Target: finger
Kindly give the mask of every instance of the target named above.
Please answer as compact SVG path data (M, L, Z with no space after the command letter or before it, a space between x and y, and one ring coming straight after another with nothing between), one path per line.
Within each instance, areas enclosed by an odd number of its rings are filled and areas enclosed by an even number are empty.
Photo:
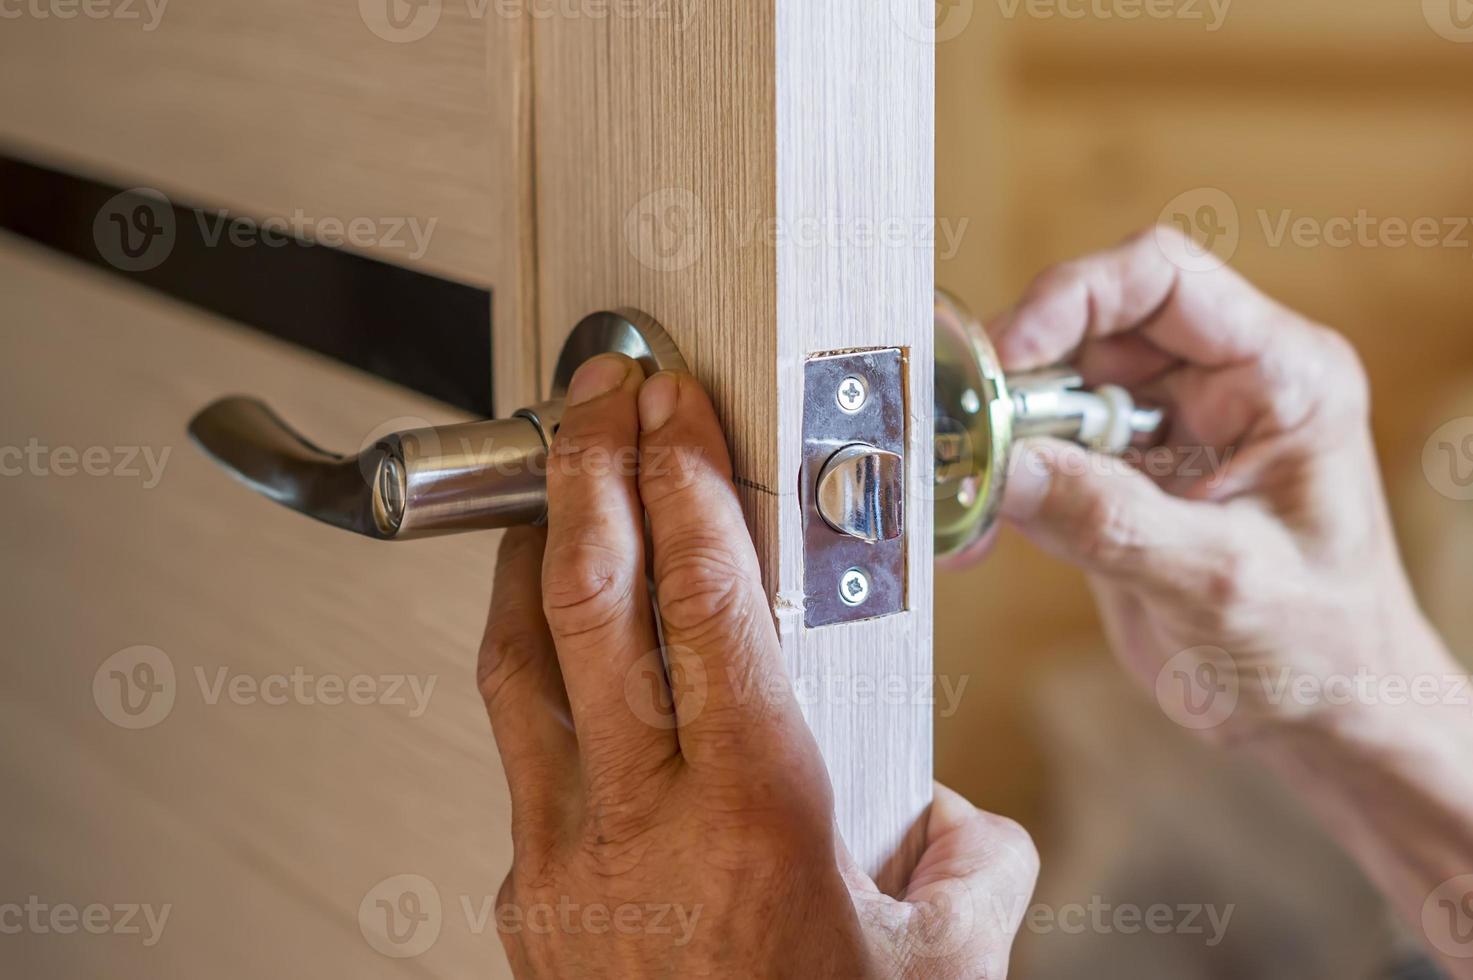
M595 780L609 774L636 778L675 757L675 735L640 719L626 696L626 683L658 647L645 575L642 513L636 486L638 423L636 398L643 375L637 363L621 355L602 355L581 366L570 384L566 408L548 456L548 541L542 576L544 609L560 662L585 770Z
M478 685L487 708L510 791L515 839L525 839L524 833L539 837L554 828L577 769L577 748L558 661L543 613L539 586L545 535L541 530L524 528L508 531L501 541L489 615L478 658Z
M1076 445L1052 439L1026 439L1015 447L1004 492L1002 514L1044 549L1087 570L1159 589L1173 595L1207 595L1240 555L1236 518L1224 507L1170 496L1145 475L1119 459L1092 453Z
M937 782L927 824L925 849L906 889L905 897L908 901L943 880L959 879L990 886L995 894L1026 897L1031 896L1039 871L1039 858L1029 833L1014 821L980 810L954 791Z
M1005 977L1013 941L1027 912L1040 869L1037 851L1028 832L1011 820L978 810L958 794L937 783L927 826L926 848L906 890L903 901L914 907L919 941L912 944L921 957L933 960L939 957L965 963L980 976Z
M1097 387L1108 383L1134 389L1161 377L1173 367L1181 363L1179 359L1165 352L1138 333L1123 333L1084 341L1072 362L1087 387Z
M1113 249L1060 265L1039 276L1014 308L995 320L989 327L1004 367L1010 370L1030 370L1067 361L1085 341L1136 330L1167 355L1210 367L1254 357L1264 352L1274 338L1268 325L1280 308L1225 265L1205 272L1183 271L1167 257L1182 240L1181 232L1161 226L1135 236Z
M646 382L639 396L641 435L640 493L649 517L657 595L683 751L690 759L692 745L704 734L767 736L794 740L802 723L786 677L775 627L767 604L756 557L731 476L731 465L724 437L708 396L691 375L664 371Z

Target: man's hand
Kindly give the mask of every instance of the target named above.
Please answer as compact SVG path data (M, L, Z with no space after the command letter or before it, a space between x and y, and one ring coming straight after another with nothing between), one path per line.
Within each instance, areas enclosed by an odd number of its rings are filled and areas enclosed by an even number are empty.
M1364 667L1384 674L1455 669L1426 629L1401 567L1370 437L1367 378L1347 341L1267 298L1226 267L1208 272L1183 272L1167 258L1187 245L1177 232L1161 227L1109 251L1057 267L1041 276L1016 306L989 326L1005 368L1021 371L1073 360L1089 384L1114 383L1167 410L1168 432L1132 465L1053 440L1026 441L1015 452L1004 499L1004 515L1042 546L1088 570L1112 644L1129 671L1154 692L1174 721L1230 740L1299 722L1332 722L1316 685Z
M579 369L548 462L548 530L510 532L503 543L478 675L512 794L514 863L498 897L497 923L515 972L522 977L667 976L1004 977L1013 938L1037 875L1037 858L1027 833L938 787L929 822L927 850L902 901L886 898L854 867L834 835L832 793L824 765L785 677L778 640L734 487L724 438L706 394L690 376L665 372L645 381L636 362L608 354ZM646 516L655 598L646 586Z
M1010 469L1003 514L1040 545L1088 571L1114 652L1178 723L1251 748L1315 809L1455 977L1473 977L1473 725L1467 713L1467 677L1418 611L1397 552L1369 432L1367 378L1345 340L1268 299L1228 269L1186 272L1167 259L1192 247L1177 232L1161 227L1109 251L1058 267L1039 278L1017 306L991 324L1001 360L1012 371L1073 360L1090 384L1114 382L1167 409L1170 424L1162 444L1133 466L1047 439L1020 445Z

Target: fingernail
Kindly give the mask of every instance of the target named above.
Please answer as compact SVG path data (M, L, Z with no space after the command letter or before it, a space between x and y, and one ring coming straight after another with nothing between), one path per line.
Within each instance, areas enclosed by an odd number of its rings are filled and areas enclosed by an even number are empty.
M567 400L570 405L578 405L603 395L617 388L629 375L631 363L627 358L613 354L603 354L589 360L578 368L569 385Z
M639 393L638 404L641 431L650 432L657 430L666 424L675 411L679 396L679 379L671 372L662 372L655 375L644 383Z

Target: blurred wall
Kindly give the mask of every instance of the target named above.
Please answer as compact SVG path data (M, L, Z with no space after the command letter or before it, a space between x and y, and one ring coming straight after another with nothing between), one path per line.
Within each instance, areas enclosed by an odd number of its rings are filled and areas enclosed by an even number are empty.
M984 315L1008 305L1037 273L1053 262L1110 245L1130 232L1183 213L1197 225L1202 202L1219 201L1209 223L1237 267L1269 293L1347 334L1360 349L1372 377L1377 441L1406 545L1409 563L1427 589L1448 588L1447 578L1423 574L1449 515L1467 514L1422 478L1422 449L1440 423L1457 416L1458 392L1473 389L1473 72L1473 24L1459 0L1387 3L1364 0L1172 0L948 0L938 6L938 220L961 236L954 250L940 237L938 281ZM1104 657L1095 615L1082 578L1008 534L986 564L967 573L940 576L937 587L937 671L952 682L968 684L957 712L937 711L937 775L980 804L1046 827L1046 787L1030 707L1047 672ZM1336 217L1362 224L1349 243L1277 234L1281 225L1307 218L1319 233ZM1432 218L1440 230L1436 246L1405 243L1405 226Z

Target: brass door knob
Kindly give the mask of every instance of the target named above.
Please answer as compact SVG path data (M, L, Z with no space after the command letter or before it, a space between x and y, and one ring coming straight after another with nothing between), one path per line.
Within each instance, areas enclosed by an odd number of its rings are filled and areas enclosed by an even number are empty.
M1121 453L1139 436L1156 432L1164 421L1161 411L1138 407L1127 390L1111 384L1087 391L1080 376L1065 368L1007 376L981 324L956 299L938 290L935 303L935 547L938 560L958 556L981 541L995 525L1002 499L1008 461L1016 439L1046 435L1075 441L1102 453Z

